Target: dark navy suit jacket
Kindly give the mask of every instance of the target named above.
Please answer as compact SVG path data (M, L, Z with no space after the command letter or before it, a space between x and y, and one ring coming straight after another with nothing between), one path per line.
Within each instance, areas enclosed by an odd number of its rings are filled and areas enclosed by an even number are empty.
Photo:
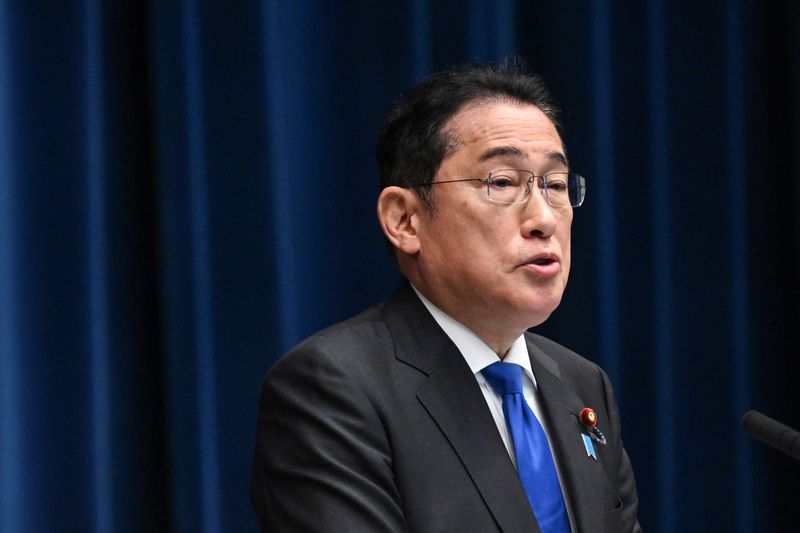
M406 283L392 300L310 337L277 362L266 377L260 399L256 445L251 477L251 498L263 531L386 532L539 532L538 527L518 477L475 378L459 351ZM638 503L632 468L621 441L619 415L608 378L598 366L542 336L525 333L544 414L578 531L587 533L640 531L636 516ZM596 411L607 445L594 444L598 459L588 456L581 434L586 432L576 415L586 405Z

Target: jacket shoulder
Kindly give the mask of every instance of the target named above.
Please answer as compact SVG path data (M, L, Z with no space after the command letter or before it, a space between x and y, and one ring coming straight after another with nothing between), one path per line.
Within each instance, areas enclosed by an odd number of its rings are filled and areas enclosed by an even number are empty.
M381 315L381 310L384 304L382 303L369 308L346 320L330 326L311 335L292 348L275 363L270 370L269 375L278 372L283 368L303 364L317 365L323 362L339 366L349 366L367 358L373 358L385 352L392 342L390 333Z

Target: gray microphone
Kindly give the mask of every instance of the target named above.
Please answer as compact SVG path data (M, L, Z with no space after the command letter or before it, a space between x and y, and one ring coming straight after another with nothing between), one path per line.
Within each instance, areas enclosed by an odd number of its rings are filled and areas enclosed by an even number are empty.
M741 423L742 428L745 433L762 441L776 449L800 461L800 432L793 429L757 411L751 410L744 414Z

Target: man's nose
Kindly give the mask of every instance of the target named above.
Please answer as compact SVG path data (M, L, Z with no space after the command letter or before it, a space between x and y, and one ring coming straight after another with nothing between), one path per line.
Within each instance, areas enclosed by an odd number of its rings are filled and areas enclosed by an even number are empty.
M555 232L557 224L557 217L555 212L555 208L549 205L544 195L544 191L534 183L528 200L524 207L523 220L521 228L524 237L540 237L544 238L549 237Z

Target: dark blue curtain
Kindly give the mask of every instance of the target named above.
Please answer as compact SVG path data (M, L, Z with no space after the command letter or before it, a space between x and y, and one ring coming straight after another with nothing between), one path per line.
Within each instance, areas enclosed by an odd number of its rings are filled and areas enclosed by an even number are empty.
M576 214L573 232L573 274L562 307L539 330L605 366L615 384L641 499L640 519L647 532L788 531L797 528L793 501L800 492L800 465L741 434L737 420L751 407L800 428L800 413L793 405L800 380L800 97L800 9L795 3L695 2L588 2L554 3L404 0L385 2L198 1L173 2L0 0L0 531L255 531L247 488L259 384L269 365L301 338L390 295L400 281L373 217L378 188L373 152L375 136L393 100L428 72L464 62L521 55L546 78L564 109L565 138L574 168L589 177L588 201Z

